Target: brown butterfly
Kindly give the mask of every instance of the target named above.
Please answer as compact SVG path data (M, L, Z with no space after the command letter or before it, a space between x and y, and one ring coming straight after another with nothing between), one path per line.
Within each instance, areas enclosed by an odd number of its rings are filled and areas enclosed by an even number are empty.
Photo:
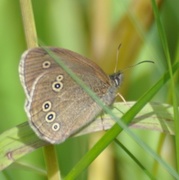
M29 120L30 125L38 136L38 137L51 143L60 143L68 138L93 121L98 114L102 111L102 108L86 93L84 89L73 80L48 53L44 48L34 48L25 52L22 56L19 67L20 78L27 97L27 102L25 107ZM107 105L112 104L115 98L116 92L121 83L122 75L120 72L115 73L109 76L97 65L92 61L76 53L69 50L60 48L48 47L48 49L62 60L65 65L70 69Z

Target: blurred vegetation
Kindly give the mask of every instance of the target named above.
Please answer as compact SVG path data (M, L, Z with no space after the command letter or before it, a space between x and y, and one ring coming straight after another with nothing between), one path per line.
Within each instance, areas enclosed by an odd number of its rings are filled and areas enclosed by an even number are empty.
M39 39L49 46L56 46L70 49L83 55L91 59L101 66L108 74L113 73L115 66L117 48L120 43L122 43L119 54L119 63L117 69L122 69L133 64L138 61L149 59L154 61L156 65L144 64L129 70L125 71L123 84L119 92L125 97L126 101L136 100L159 79L164 72L168 69L166 61L153 17L150 1L135 1L130 0L126 1L108 0L104 1L70 0L32 0L37 32ZM23 107L24 105L25 95L21 86L18 73L18 66L21 54L27 49L25 40L19 1L13 1L1 0L0 5L0 79L1 83L0 90L0 117L1 121L0 132L19 124L27 120ZM85 179L97 179L97 173L105 176L107 180L111 174L110 179L148 179L145 173L118 147L114 143L112 146L106 149L106 155L102 159L100 165L96 162L90 168L90 173L85 172L78 178ZM56 146L62 176L65 176L78 161L88 149L89 143L94 143L94 138L101 135L98 132L90 137L84 136L76 138L71 138L64 143ZM178 57L177 53L179 45L178 41L179 15L178 11L179 1L159 1L160 7L160 13L167 37L170 52L172 61L176 61ZM162 142L160 133L147 131L134 130L145 142L155 150L161 146L161 156L170 164L175 167L175 154L173 148L173 137L169 136L164 137ZM0 179L45 179L47 178L14 164L9 167L0 173ZM129 138L125 134L121 133L119 139L148 169L152 171L154 167L154 160L146 154ZM42 150L40 149L22 158L20 161L32 164L34 166L45 168ZM170 102L170 97L169 86L167 85L154 97L153 101L159 101L165 103ZM164 169L157 166L156 175L158 179L173 179ZM101 169L103 165L107 165L107 169ZM101 175L98 179L104 179Z

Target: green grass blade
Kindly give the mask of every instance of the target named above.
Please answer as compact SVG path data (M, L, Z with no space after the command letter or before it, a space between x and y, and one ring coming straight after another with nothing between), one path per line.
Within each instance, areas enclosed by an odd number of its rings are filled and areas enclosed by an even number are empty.
M158 30L162 44L166 58L168 64L170 77L171 79L171 83L170 81L171 87L171 92L173 104L174 118L175 125L175 129L176 135L175 133L176 156L177 170L179 173L179 115L178 104L179 104L177 96L177 91L175 87L174 79L172 69L171 60L168 45L166 35L163 27L161 22L159 13L155 0L151 0L154 13L155 16L158 29Z
M29 125L27 121L26 122L10 129L0 134L0 171L7 167L14 162L25 155L47 144L47 143L39 139L32 130ZM156 130L160 132L164 132L172 135L176 132L174 132L172 108L170 105L157 103L149 103L144 107L143 107L139 114L135 118L129 125L130 127L135 128L152 130ZM90 133L98 131L106 130L111 128L115 123L108 114L104 114L102 122L100 116L92 123L81 131L74 136L79 136ZM135 102L130 102L124 103L115 103L112 111L116 116L120 117L124 114L117 110L119 109L123 112L126 112L131 106L135 104Z
M118 144L128 155L129 156L130 156L132 160L133 158L133 160L142 170L143 171L145 172L148 177L152 180L156 180L156 178L145 168L143 164L141 164L139 160L124 146L121 142L116 139L115 140L116 144Z
M39 139L32 130L29 125L28 122L26 122L24 123L12 128L12 129L6 131L0 135L0 170L2 170L14 162L21 157L22 157L28 153L29 153L40 147L45 146L47 143Z
M163 166L167 169L167 171L175 177L179 177L178 175L173 168L172 168L164 161L148 146L138 137L128 128L126 124L128 124L143 107L155 94L164 84L163 83L163 78L153 87L141 98L139 100L122 118L121 119L114 115L111 111L111 109L106 106L96 95L93 91L87 87L85 83L74 74L56 55L47 48L43 47L47 52L55 61L59 63L59 64L73 79L78 84L96 101L96 103L100 105L106 113L107 113L118 123L112 127L109 131L106 136L104 134L103 138L104 136L103 142L99 140L99 144L98 143L97 147L99 146L101 150L95 153L97 156L107 145L113 141L113 140L119 133L122 129L138 144L147 152L157 161ZM90 160L92 161L95 156ZM83 165L80 167L81 169ZM83 160L82 163L83 164Z
M105 149L122 130L122 128L117 124L115 124L99 141L95 144L91 150L86 153L86 154L70 172L65 178L67 180L71 179L75 179L98 155ZM132 119L140 110L163 86L169 79L170 78L169 73L166 73L148 92L144 94L134 106L126 113L124 115L121 119L123 119L124 122L129 123ZM132 138L144 149L170 173L173 176L179 180L179 176L176 171L165 162L158 156L142 141L133 133L132 132L125 129L125 130ZM173 69L173 73L174 72L179 68L179 63L176 63ZM123 122L120 122L120 126L122 124L123 127Z

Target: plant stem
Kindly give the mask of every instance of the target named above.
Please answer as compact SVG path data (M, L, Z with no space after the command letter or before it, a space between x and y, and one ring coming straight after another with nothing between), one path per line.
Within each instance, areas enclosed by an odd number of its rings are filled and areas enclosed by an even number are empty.
M25 33L26 41L28 49L33 47L37 47L38 45L37 40L37 36L35 24L34 19L32 7L31 0L20 0L21 11L22 15L23 24Z
M44 156L47 167L48 177L49 180L60 180L61 178L60 179L60 174L57 158L56 154L55 147L54 145L48 145L44 147Z
M34 18L33 11L32 7L31 0L19 0L20 4L22 16L23 23L25 34L27 46L28 50L29 48L38 47L38 42ZM48 179L51 180L59 180L61 179L60 174L57 157L55 151L55 146L53 145L49 145L44 147L44 157L46 161L47 171Z

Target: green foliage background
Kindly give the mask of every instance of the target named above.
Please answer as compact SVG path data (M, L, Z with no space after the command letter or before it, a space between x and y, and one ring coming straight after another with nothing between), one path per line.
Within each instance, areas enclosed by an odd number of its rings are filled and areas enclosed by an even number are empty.
M101 60L102 55L98 57L94 52L94 38L93 34L94 26L93 12L95 2L84 0L38 0L40 1L32 0L33 4L34 14L38 36L46 45L62 47L72 50L92 59L104 69L108 73L112 73L115 65L115 53L108 59ZM1 0L0 3L0 93L0 133L27 120L27 118L23 108L24 104L25 96L19 80L18 70L18 66L21 54L26 50L26 45L19 2L18 0L13 1ZM117 37L117 41L123 44L119 53L129 53L132 59L130 62L126 61L120 64L118 69L122 69L140 60L150 59L154 61L156 65L145 64L129 70L125 72L124 81L120 91L127 101L133 100L137 100L148 88L152 86L167 69L167 64L165 59L155 23L153 24L144 36L139 32L142 37L143 42L140 46L140 50L137 50L137 56L133 57L133 52L128 50L126 47L133 42L131 39L126 40L124 45ZM161 7L160 11L162 20L166 33L172 61L176 61L178 49L178 41L179 15L178 11L179 1L170 1L165 0ZM61 172L64 177L88 149L88 135L83 137L73 138L62 144L57 146L57 149ZM116 163L118 176L122 179L127 179L131 178L135 179L148 179L145 175L124 152L115 146L113 151ZM107 12L108 30L111 33L117 24L126 14L127 10L130 6L130 1L120 1L115 0L108 2L110 5ZM47 179L44 177L40 176L32 171L27 170L15 164L0 173L0 179ZM119 138L148 168L152 170L153 166L153 160L149 157L124 134L122 132ZM146 142L155 149L159 146L160 138L160 133L147 131L135 130L138 135ZM173 150L173 137L167 135L162 150L162 156L170 163L174 166L175 154ZM32 153L21 159L21 161L45 168L43 157L42 148ZM155 97L152 101L158 101L166 103L170 103L170 88L167 84ZM164 170L159 168L159 178L172 179ZM105 3L100 4L96 2L96 8L103 9ZM101 21L101 33L107 31L103 26L103 21ZM86 172L80 178L85 180ZM123 60L119 55L119 62ZM112 44L108 44L109 50ZM106 61L111 62L106 65ZM178 87L178 80L176 84ZM108 52L102 52L105 54Z

